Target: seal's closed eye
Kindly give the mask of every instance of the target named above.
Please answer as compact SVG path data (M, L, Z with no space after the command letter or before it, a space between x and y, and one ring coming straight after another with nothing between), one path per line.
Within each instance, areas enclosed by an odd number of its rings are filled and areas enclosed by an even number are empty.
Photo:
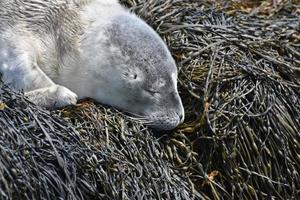
M144 89L145 91L151 94L155 94L159 93L159 91L154 89Z

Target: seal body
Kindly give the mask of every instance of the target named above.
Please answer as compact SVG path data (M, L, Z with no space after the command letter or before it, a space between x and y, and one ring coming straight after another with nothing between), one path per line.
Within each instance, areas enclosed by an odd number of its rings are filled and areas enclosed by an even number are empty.
M77 103L77 98L90 97L101 103L117 107L144 119L152 126L159 129L173 129L184 119L184 110L177 89L177 69L174 61L168 49L157 33L138 17L125 9L115 0L1 0L0 5L0 70L3 81L16 89L25 91L25 95L38 105L50 108L55 108Z

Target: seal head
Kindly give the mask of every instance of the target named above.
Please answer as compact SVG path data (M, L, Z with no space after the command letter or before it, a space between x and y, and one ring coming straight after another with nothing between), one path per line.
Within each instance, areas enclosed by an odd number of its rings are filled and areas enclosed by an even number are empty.
M90 66L97 65L92 73L95 85L90 88L98 88L88 97L92 97L100 102L114 106L144 118L148 121L149 125L157 129L169 130L174 128L184 120L184 111L180 97L177 88L177 67L167 47L163 41L154 30L136 16L132 14L127 13L125 14L116 16L112 19L110 24L105 27L102 33L98 32L96 37L100 37L96 43L100 46L89 56Z

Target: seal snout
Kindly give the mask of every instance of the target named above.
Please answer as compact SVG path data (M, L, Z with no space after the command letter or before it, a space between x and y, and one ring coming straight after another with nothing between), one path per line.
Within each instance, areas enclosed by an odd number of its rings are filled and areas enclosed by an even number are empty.
M151 127L155 129L166 130L171 130L175 128L181 123L183 122L184 118L184 114L178 114L174 112L170 112L168 113L163 113L155 115L150 117L152 122L150 125Z
M151 125L152 128L163 130L171 130L175 128L180 124L183 123L185 116L184 109L180 98L178 94L176 95L171 95L173 96L172 101L160 107L164 109L161 109L156 112L152 113L149 117L152 122Z

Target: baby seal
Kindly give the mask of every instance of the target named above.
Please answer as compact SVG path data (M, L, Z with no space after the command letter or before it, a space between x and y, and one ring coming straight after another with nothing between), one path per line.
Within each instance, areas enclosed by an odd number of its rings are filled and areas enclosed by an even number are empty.
M3 81L18 90L23 90L28 98L36 104L49 108L57 108L76 103L78 98L90 97L101 103L111 105L146 119L152 127L165 130L173 129L184 120L184 112L181 100L177 90L177 69L174 61L167 47L155 31L139 18L121 6L117 0L0 0L0 71Z

